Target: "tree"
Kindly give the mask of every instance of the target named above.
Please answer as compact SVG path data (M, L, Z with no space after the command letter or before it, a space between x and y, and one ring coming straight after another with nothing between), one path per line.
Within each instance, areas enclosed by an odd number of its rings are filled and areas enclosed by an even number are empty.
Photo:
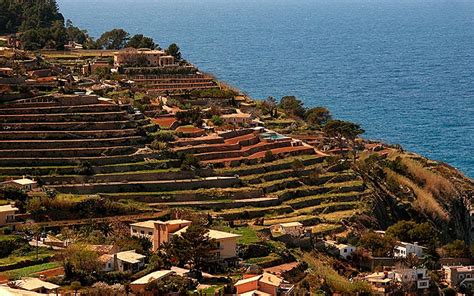
M296 116L302 118L303 118L305 113L305 109L303 106L303 102L295 97L296 96L286 96L282 97L278 106L281 110L285 111L288 114L292 116Z
M337 142L340 150L342 151L344 147L344 142L348 141L354 151L355 149L355 139L361 134L365 131L361 129L359 125L351 122L338 120L331 120L323 127L323 132L328 136L334 138ZM356 157L354 152L354 162Z
M469 248L465 242L461 240L456 240L442 247L444 257L462 258L469 257L470 257L470 252Z
M322 107L317 107L306 110L304 117L307 123L313 126L319 127L325 124L331 119L331 115L330 111L326 108Z
M112 50L116 50L123 49L127 43L127 42L129 38L129 33L122 29L113 29L113 30L103 33L100 37L96 42L98 47L100 48Z
M418 223L411 221L401 220L386 229L386 235L394 237L401 241L412 242L417 242L423 245L433 245L436 241L437 235L432 226L427 222L422 223Z
M149 37L147 37L141 34L136 34L127 42L126 47L141 48L145 48L154 49L158 47L158 45L154 43L153 39Z
M277 109L277 103L274 97L269 96L268 98L260 102L260 106L259 104L260 109L264 115L269 115L273 118L275 118L278 116Z
M186 277L182 277L177 275L171 275L163 279L152 281L147 284L145 288L146 291L150 291L154 295L168 295L169 293L173 294L177 293L177 295L184 296L189 295L188 291L193 289L197 286L194 285L192 280Z
M79 277L89 275L100 270L100 264L98 260L98 254L94 251L89 248L85 245L78 244L74 244L69 246L67 250L64 251L63 256L63 265L65 272L66 278L73 278L79 275Z
M81 44L85 44L87 40L88 42L89 37L86 30L82 30L79 28L74 26L71 20L68 19L66 22L66 29L67 35L69 40Z
M201 271L205 263L209 262L212 257L211 250L215 249L216 245L215 240L210 238L208 234L210 231L201 225L193 223L188 227L186 231L178 235L173 236L169 243L164 246L167 255L171 257L170 262L177 262L181 264L185 263L189 263L194 271Z
M78 281L73 281L70 286L73 291L74 291L74 295L76 296L77 295L77 291L82 287L81 283Z
M166 48L166 53L174 57L176 61L181 61L182 58L181 55L179 46L175 43L171 43L167 49Z
M198 126L202 125L203 119L202 121L202 116L199 108L195 108L188 110L180 111L176 113L176 118L180 123L182 125L187 125L192 124L196 126Z
M359 243L360 246L366 249L371 251L373 256L381 257L393 255L393 249L395 245L395 239L389 236L385 236L372 232L367 232L361 236Z

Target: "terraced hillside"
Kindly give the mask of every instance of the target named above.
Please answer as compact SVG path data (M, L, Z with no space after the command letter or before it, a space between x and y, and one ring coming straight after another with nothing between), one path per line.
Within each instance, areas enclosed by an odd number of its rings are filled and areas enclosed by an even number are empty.
M140 113L135 113L130 105L122 105L100 100L95 96L64 96L56 95L0 105L0 179L5 180L26 175L38 179L41 184L60 193L82 195L97 194L110 200L132 200L147 203L150 208L160 210L171 207L208 210L228 220L242 219L247 220L265 217L265 226L281 222L300 221L306 226L316 226L320 229L341 229L342 223L363 208L362 202L368 193L359 177L352 171L333 164L328 156L316 153L311 146L288 137L268 139L262 131L250 128L212 133L190 138L182 137L169 144L173 147L171 153L166 154L147 148L157 127ZM177 156L192 154L204 167L191 170L181 167L182 160Z

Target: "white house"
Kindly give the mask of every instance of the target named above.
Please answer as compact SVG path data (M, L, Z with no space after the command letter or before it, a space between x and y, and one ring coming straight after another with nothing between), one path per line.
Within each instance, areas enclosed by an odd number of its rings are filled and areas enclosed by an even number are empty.
M43 294L51 294L56 295L60 286L42 280L37 278L29 277L25 277L27 278L22 278L21 280L17 280L13 282L15 286L19 289L38 293ZM20 293L18 293L18 295L23 295Z
M334 250L336 254L345 259L348 259L353 253L356 249L356 247L349 244L340 244L334 241L328 240L323 242L325 243L326 248Z
M14 187L27 191L29 191L36 188L38 185L36 181L34 180L23 177L21 179L9 180L0 183L0 185L5 186L10 186Z
M0 206L0 226L2 226L8 223L14 222L15 220L15 215L16 213L19 209L11 205L2 205L4 206Z
M146 256L136 253L134 249L129 251L120 252L113 254L105 254L99 257L100 262L103 264L103 271L110 272L108 271L132 272L136 272L144 267L144 260Z
M410 254L416 255L420 259L423 255L425 247L419 245L415 241L415 243L400 242L395 246L394 251L394 256L397 257L401 258L405 258Z
M271 226L271 231L277 233L284 234L288 234L296 236L300 236L304 232L304 228L302 223L298 222L290 222L288 223L281 223Z
M416 288L419 289L424 289L429 288L430 279L427 274L427 270L423 268L417 268L409 269L411 268L408 268L404 269L400 269L394 270L395 280L402 283L411 283L416 282Z

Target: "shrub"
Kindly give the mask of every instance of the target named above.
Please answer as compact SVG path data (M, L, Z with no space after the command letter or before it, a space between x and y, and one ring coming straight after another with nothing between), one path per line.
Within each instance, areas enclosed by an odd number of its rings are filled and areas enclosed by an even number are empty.
M275 160L275 156L273 154L271 150L267 150L265 153L263 160L265 162L270 162Z

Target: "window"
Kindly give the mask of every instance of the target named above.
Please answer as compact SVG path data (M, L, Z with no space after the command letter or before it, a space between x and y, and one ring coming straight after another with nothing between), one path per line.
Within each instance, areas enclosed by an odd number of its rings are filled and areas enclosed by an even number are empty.
M137 233L137 230L135 229L133 229L133 233Z
M463 274L459 274L458 278L459 276L459 279L464 279L464 275Z
M466 278L471 278L471 274L466 274Z
M347 253L347 249L344 249L343 252L346 253Z
M152 232L148 232L148 235L152 236L150 235L154 234Z
M144 234L144 231L142 230L139 232L142 234Z

